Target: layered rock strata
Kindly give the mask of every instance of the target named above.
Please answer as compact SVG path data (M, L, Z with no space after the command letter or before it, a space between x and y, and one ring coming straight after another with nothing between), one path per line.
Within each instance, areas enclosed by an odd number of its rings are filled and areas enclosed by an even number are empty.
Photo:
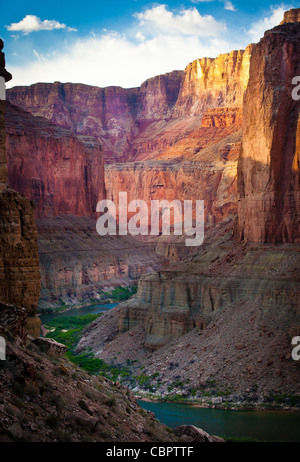
M35 317L40 293L40 280L39 261L37 243L37 235L33 205L29 200L7 186L8 172L5 143L6 139L5 122L4 116L7 109L6 101L1 101L0 109L0 235L0 316L2 327L7 328L12 335L17 334L23 341L26 337L25 318L27 318L27 332L33 334L39 334L40 323L39 319Z
M58 125L81 135L91 135L102 144L106 162L112 163L138 160L159 155L172 146L183 137L187 138L192 128L190 123L194 122L194 128L201 126L201 118L208 109L218 107L241 106L243 95L249 76L249 64L252 47L248 46L246 50L234 51L228 54L221 55L215 59L204 58L193 62L184 71L176 71L147 80L139 88L127 89L116 87L100 88L68 83L36 84L29 87L16 87L8 90L8 98L11 103L38 116L46 117ZM154 144L159 137L160 147Z
M124 236L99 236L96 231L95 220L84 218L64 217L50 220L36 220L39 232L39 249L42 287L39 305L41 310L66 305L78 305L82 303L90 304L99 301L103 292L110 292L114 287L135 285L142 274L153 272L167 266L168 260L162 252L160 256L156 254L156 242L141 241L138 237Z
M8 161L9 185L16 190L22 193L34 203L37 218L50 218L62 215L87 216L95 216L96 206L99 200L105 198L104 179L104 163L100 145L96 145L95 141L87 136L76 137L72 132L58 127L44 118L36 117L13 106L8 103L6 108L5 121L7 135L6 140L6 145Z
M174 109L174 115L178 116L187 115L202 115L206 110L214 107L241 106L243 98L243 94L248 84L250 60L253 45L249 45L245 50L232 51L232 53L222 54L215 58L204 58L196 60L191 63L186 67L185 72L184 79L181 85L179 96Z

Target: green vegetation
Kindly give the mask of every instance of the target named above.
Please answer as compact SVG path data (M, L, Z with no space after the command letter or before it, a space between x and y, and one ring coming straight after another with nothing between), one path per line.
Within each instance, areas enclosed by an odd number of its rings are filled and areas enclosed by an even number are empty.
M75 316L63 317L55 319L51 321L47 324L45 326L46 329L51 330L55 329L55 332L49 332L46 337L55 339L57 342L65 344L72 352L80 339L83 329L89 324L100 316L102 314L91 314L83 316ZM63 332L65 330L68 332Z
M274 395L270 394L269 396L265 397L265 403L270 404L275 403L275 405L284 405L294 407L299 407L300 409L300 396L290 395L281 394L279 395Z
M124 367L119 368L115 366L106 364L103 360L94 357L93 353L77 354L75 351L76 346L82 335L82 332L85 327L101 315L101 314L92 314L81 316L73 316L57 318L49 322L45 327L50 330L55 329L55 332L49 332L46 337L51 338L67 346L68 350L65 356L72 362L91 374L96 375L102 375L113 381L120 380L130 376L130 372Z
M137 293L137 287L135 286L131 286L129 287L118 287L114 289L109 293L110 292L103 292L100 294L115 301L122 301L126 300L132 296Z

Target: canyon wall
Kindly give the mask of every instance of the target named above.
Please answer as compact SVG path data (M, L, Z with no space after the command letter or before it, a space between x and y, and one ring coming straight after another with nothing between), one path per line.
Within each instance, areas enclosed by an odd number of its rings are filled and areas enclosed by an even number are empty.
M294 9L291 9L285 12L284 14L284 18L280 25L288 23L295 23L300 22L300 9L298 8Z
M136 118L139 124L163 119L172 115L172 110L175 105L178 98L181 83L184 77L184 71L173 71L173 72L157 76L147 80L136 90L137 95L136 106L137 111Z
M186 67L184 77L174 111L174 116L193 115L202 115L207 109L217 107L225 107L234 105L241 106L244 92L248 84L250 60L253 45L250 45L244 50L233 51L230 53L220 55L216 58L204 58L196 60L191 63Z
M75 135L70 131L56 125L42 117L36 117L7 103L5 118L9 179L10 186L21 192L34 203L37 220L42 289L39 304L40 308L50 309L62 304L76 305L100 300L102 291L109 291L119 285L134 285L142 274L163 268L167 261L164 255L155 255L156 243L138 243L136 239L100 237L96 231L96 204L106 196L104 181L104 160L98 141L86 135ZM18 242L15 235L13 241ZM24 197L22 202L27 203ZM26 229L23 224L22 230Z
M103 148L103 155L107 164L105 172L105 193L108 199L117 200L119 191L127 191L129 200L138 198L146 201L149 206L151 199L205 200L205 225L211 226L228 216L236 213L236 167L241 139L241 98L247 78L247 62L250 49L245 52L235 52L212 61L211 67L207 65L203 76L191 74L188 67L185 71L176 71L147 80L140 88L126 89L111 87L104 89L77 84L36 84L29 87L18 87L8 90L8 100L22 109L10 108L7 118L7 147L9 158L9 182L14 187L35 202L39 231L39 245L42 279L41 307L51 306L61 300L72 303L97 298L103 287L135 283L143 273L164 268L166 261L180 260L184 257L180 246L163 242L144 244L146 251L134 241L124 245L133 249L131 253L116 247L117 242L108 245L95 234L95 223L87 218L92 216L94 204L103 197L103 177L99 142ZM193 106L204 100L200 110L191 110L187 88L193 86ZM88 219L85 225L89 231L86 236L80 219L76 222L70 215ZM199 93L199 88L211 87L211 93ZM149 265L145 264L145 251L149 256ZM62 218L61 223L52 220L58 216ZM225 104L233 106L229 108L217 108ZM203 116L202 110L213 107ZM18 142L22 135L22 144Z
M193 200L193 210L197 200L204 200L205 216L205 222L207 226L211 226L219 222L228 215L234 215L236 211L236 164L234 160L225 162L222 158L218 161L204 162L184 162L173 164L166 162L148 162L144 164L140 162L135 163L119 164L107 166L105 170L107 198L112 199L118 203L119 197L119 192L128 192L128 202L136 199L143 200L147 203L150 214L152 200L180 200L183 205L183 200ZM170 221L173 223L173 216Z
M96 231L96 220L83 217L58 217L51 220L47 219L37 219L42 288L39 305L40 309L50 309L59 306L77 306L82 303L87 304L97 303L102 297L103 292L109 292L115 287L136 285L141 275L157 271L167 266L168 260L162 252L157 256L156 251L156 242L145 242L136 237L126 236L99 236Z
M4 127L4 119L5 103L1 101L0 102L0 125L1 123L0 132L0 192L2 192L6 187L8 179L8 170L7 165L6 150L5 146L6 140L6 135Z
M291 96L295 87L292 83L293 78L300 75L299 57L300 53L300 34L299 23L294 24L283 24L265 33L264 37L253 49L250 68L250 78L244 100L242 149L238 169L238 221L236 233L238 238L256 242L300 242L299 218L300 214L300 181L299 174L300 152L300 103Z
M104 165L103 156L99 144L95 143L93 139L87 136L76 137L73 133L57 126L43 118L34 116L7 103L5 118L6 126L6 146L8 161L9 186L22 193L35 204L36 216L40 218L49 218L62 215L87 216L95 216L96 206L99 200L105 198L104 179Z
M69 129L78 134L92 136L101 143L106 163L124 162L138 160L152 159L164 154L166 150L172 151L175 143L184 138L188 141L189 134L193 131L192 138L198 137L196 131L201 125L201 118L208 109L218 107L241 106L243 94L248 81L249 63L252 46L248 46L246 50L234 51L228 54L221 55L215 59L205 58L193 62L183 71L176 71L149 79L138 88L124 89L117 87L99 88L86 85L56 82L52 84L40 83L25 87L16 87L8 90L7 97L11 103L35 115L47 118L63 128ZM202 141L199 135L197 141Z
M260 43L251 48L250 77L243 104L243 137L238 169L238 218L235 224L229 216L207 231L204 244L184 262L176 263L167 269L141 278L136 296L118 306L116 314L108 314L85 335L78 347L78 352L91 348L99 358L112 361L118 351L122 350L117 361L133 360L132 345L136 345L134 356L144 367L136 366L137 373L153 374L158 371L162 381L157 386L167 394L170 374L175 380L187 380L195 387L209 379L223 386L229 383L240 391L253 387L261 393L290 393L299 392L299 367L291 359L291 338L300 333L299 285L300 279L299 224L299 102L292 98L292 78L299 73L299 24L284 24L267 32ZM133 164L129 167L136 170L134 175L150 194L151 187L166 188L166 171L155 171L153 178L139 175L138 167ZM207 111L202 120L202 129L231 126L231 111L225 110L214 119L214 111ZM114 166L107 167L107 176L115 168L119 185L127 185L122 169L130 168L125 164L118 169ZM193 156L201 165L201 156L209 152L209 146ZM177 174L185 167L183 163L172 165ZM196 188L200 191L203 178L197 177ZM139 188L132 182L127 188ZM193 191L192 185L187 182L189 191ZM239 239L233 240L233 230ZM213 178L211 167L209 182ZM191 161L188 167L195 168ZM216 143L212 150L216 154Z
M266 313L279 313L278 326L290 334L298 332L300 324L299 313L298 271L299 259L299 198L299 102L292 98L292 78L300 72L298 58L300 54L299 23L281 25L266 33L260 43L251 48L250 79L244 98L242 147L239 159L238 178L238 216L234 231L240 239L245 241L243 245L227 242L223 256L222 239L226 240L226 233L232 236L232 228L221 232L222 222L211 230L213 239L208 236L205 246L199 250L199 256L194 258L187 267L177 265L176 271L169 270L141 279L136 297L121 308L119 329L123 331L141 322L150 338L177 337L200 325L208 313L221 312L224 306L244 300L259 300L264 320ZM209 170L209 181L203 181L204 177L198 177L195 169L192 173L198 194L204 184L203 195L207 193L214 179L212 164ZM158 186L168 182L164 179L165 171L157 172L152 176ZM202 124L206 126L215 124L212 111L203 117ZM295 247L270 247L261 245L268 242L275 243L293 243ZM211 195L215 207L221 195L215 183ZM258 242L261 246L245 253L247 241ZM187 184L187 190L193 192L193 186L184 180L177 184ZM184 169L184 163L172 167L179 172ZM143 182L143 186L149 193L151 184ZM226 195L230 189L226 183ZM207 205L210 200L205 196ZM227 109L224 114L230 114Z
M40 322L36 316L40 291L40 280L39 261L37 243L37 234L33 207L30 201L15 191L7 187L7 170L5 140L5 125L4 114L6 110L6 102L1 100L0 129L0 144L1 162L0 180L1 184L0 197L0 284L1 319L11 331L15 328L19 331L18 323L19 313L23 321L27 317L27 332L33 335L39 335ZM24 339L25 334L21 328L23 333L21 337Z

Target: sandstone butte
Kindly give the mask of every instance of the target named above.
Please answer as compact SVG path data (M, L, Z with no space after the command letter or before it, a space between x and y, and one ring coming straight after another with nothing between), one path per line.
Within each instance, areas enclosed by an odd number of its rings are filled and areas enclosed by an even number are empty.
M64 129L70 129L78 135L94 136L96 145L100 141L106 161L105 185L107 198L115 198L119 191L128 189L130 195L148 200L152 198L194 198L200 191L206 202L205 216L207 231L206 243L192 254L185 255L181 242L158 240L156 250L163 256L173 260L173 265L140 278L137 295L103 317L84 337L78 347L78 352L90 348L100 357L113 362L117 352L123 352L117 360L140 358L148 374L161 370L161 377L167 381L178 375L196 388L213 379L224 388L229 382L238 393L248 390L258 393L299 393L299 368L290 358L290 338L300 332L299 307L299 153L299 106L291 97L291 78L298 74L299 34L299 10L286 13L283 24L266 33L258 44L213 59L200 59L192 63L182 72L178 71L151 79L137 89L101 88L59 83L17 87L8 91L9 101L36 116L46 117ZM62 263L69 274L67 282L73 279L80 256ZM52 248L65 246L76 256L76 244L55 238L52 234ZM48 290L53 281L47 271L44 289ZM98 265L90 262L87 280L93 285L91 268ZM194 357L190 367L185 359ZM51 261L58 261L58 251ZM169 368L170 360L178 366ZM83 281L83 271L77 279ZM16 168L13 175L21 174Z

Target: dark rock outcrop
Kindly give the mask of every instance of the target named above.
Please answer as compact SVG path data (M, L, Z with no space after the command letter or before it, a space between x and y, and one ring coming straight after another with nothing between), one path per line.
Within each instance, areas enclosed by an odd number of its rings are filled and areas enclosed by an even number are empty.
M33 343L39 347L43 352L51 353L55 355L56 356L63 356L66 352L68 350L67 346L64 345L50 338L49 338L38 337L33 339Z
M177 436L181 437L185 437L185 441L190 442L196 443L200 443L204 442L207 443L212 442L214 443L219 442L223 442L225 441L221 438L213 435L209 435L208 433L203 430L192 425L183 425L176 428L175 428L174 432Z
M26 199L16 192L10 189L6 189L0 195L0 270L0 301L10 304L16 304L26 308L28 316L33 316L37 313L37 308L40 292L40 280L39 261L37 243L37 234L32 204Z
M123 387L118 387L103 377L91 375L76 367L66 360L48 353L42 353L38 347L33 344L28 348L20 347L17 341L8 340L7 345L5 367L0 367L1 392L0 407L1 420L0 427L0 442L141 442L175 442L181 439L172 431L156 420L156 418L141 409L133 395L129 390Z
M27 316L26 309L18 306L5 304L0 302L0 334L3 336L10 336L13 338L17 338L25 342L27 334L26 327L26 318Z

